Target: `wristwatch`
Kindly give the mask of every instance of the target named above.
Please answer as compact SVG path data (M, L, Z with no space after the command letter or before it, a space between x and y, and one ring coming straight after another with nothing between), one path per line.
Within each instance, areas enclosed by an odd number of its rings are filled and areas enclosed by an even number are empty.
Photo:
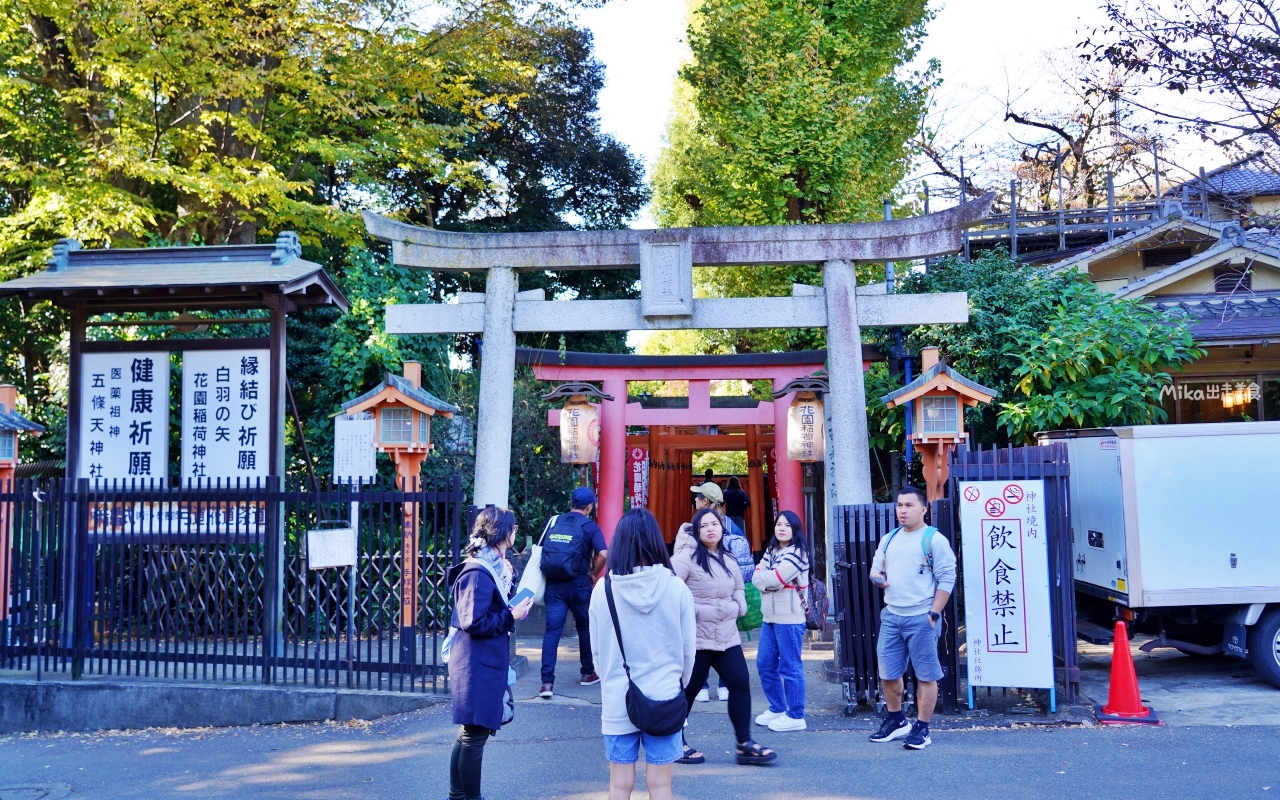
M940 618L940 614L931 610L928 612L928 615L933 622L937 622Z

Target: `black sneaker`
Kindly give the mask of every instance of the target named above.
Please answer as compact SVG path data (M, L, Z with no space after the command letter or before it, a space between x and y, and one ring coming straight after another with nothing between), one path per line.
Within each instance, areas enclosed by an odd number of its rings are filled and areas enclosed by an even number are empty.
M878 731L869 737L870 741L875 742L888 742L908 735L912 727L904 717L902 720L898 721L891 719L886 719Z
M904 749L923 750L932 743L927 725L918 721L912 725L911 729L904 742Z

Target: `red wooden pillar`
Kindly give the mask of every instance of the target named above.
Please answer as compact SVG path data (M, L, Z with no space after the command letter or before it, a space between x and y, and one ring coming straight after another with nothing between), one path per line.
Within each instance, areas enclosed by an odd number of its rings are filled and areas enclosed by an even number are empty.
M602 400L600 417L601 431L597 522L603 531L606 542L611 540L614 530L623 513L627 455L625 413L627 398L627 382L624 378L612 377L603 379L603 394L614 396L614 400Z
M774 443L777 478L776 483L778 494L778 510L790 510L803 517L803 485L802 468L800 462L791 460L787 452L787 419L791 396L785 395L773 401L774 411ZM786 382L775 381L775 391L779 391Z

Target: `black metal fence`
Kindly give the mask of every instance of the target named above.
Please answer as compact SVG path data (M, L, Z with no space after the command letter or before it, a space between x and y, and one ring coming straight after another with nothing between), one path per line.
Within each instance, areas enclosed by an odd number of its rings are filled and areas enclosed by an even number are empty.
M835 568L831 571L840 649L839 671L848 713L852 714L859 704L877 705L880 698L880 687L876 663L876 647L883 604L882 590L870 581L869 574L875 552L881 539L898 526L893 503L835 506L833 537ZM943 611L944 630L939 640L939 655L944 675L938 687L944 713L955 713L958 693L958 657L956 633L956 603L953 596ZM929 520L954 548L958 548L950 499L944 499L931 504ZM909 698L914 696L914 686L909 686Z
M958 448L950 466L949 489L952 497L956 496L958 481L1005 480L1044 480L1044 506L1049 557L1050 599L1056 682L1064 686L1066 704L1074 704L1079 691L1080 674L1078 665L1072 529L1070 515L1070 468L1066 442L1052 442L1037 446L978 449ZM955 526L959 531L959 504L955 504Z
M451 612L444 571L459 558L465 502L457 476L409 487L286 484L271 478L252 486L91 486L89 481L25 480L0 487L0 668L32 672L37 679L47 673L298 684L412 691L444 691L448 670L438 659ZM358 533L356 566L309 570L306 549L308 530L353 526Z

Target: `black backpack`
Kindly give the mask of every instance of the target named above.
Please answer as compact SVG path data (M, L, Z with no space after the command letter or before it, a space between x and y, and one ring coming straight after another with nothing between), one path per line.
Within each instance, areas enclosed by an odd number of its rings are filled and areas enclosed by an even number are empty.
M542 551L540 568L547 580L558 581L568 581L588 574L589 568L588 557L589 543L584 541L586 517L580 514L566 514L554 517L550 520L541 540Z

